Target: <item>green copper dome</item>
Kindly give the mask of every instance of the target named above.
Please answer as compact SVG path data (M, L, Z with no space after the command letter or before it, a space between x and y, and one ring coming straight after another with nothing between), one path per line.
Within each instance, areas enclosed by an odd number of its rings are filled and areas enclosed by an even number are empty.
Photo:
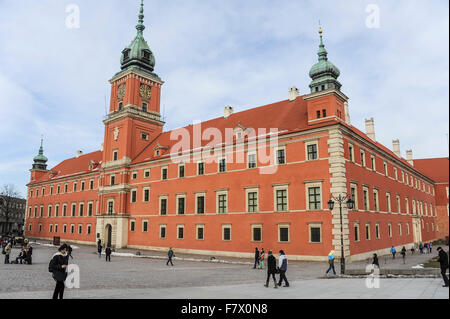
M153 54L148 44L143 36L143 31L146 29L143 23L144 15L144 8L143 0L141 0L141 4L139 18L138 23L136 27L137 31L137 35L130 45L122 51L121 60L121 69L123 70L135 67L141 68L148 71L153 72L155 64L155 59Z
M41 144L38 155L34 157L33 162L34 160L34 164L32 165L32 169L46 170L47 166L46 164L48 160L43 154L43 139L41 139Z
M320 42L318 54L319 58L317 63L311 68L309 75L313 80L310 84L311 92L317 92L333 88L340 90L341 84L337 79L340 75L339 69L332 63L327 59L328 52L327 52L323 43L322 30L319 30L320 36Z

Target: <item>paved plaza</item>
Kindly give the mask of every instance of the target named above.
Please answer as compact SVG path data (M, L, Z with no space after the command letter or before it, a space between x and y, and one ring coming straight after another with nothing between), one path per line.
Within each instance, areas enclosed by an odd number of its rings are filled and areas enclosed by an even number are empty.
M121 250L124 256L113 256L111 263L106 263L103 256L98 258L95 247L78 246L73 252L74 259L69 260L80 267L80 289L66 289L65 299L88 298L184 299L188 298L209 299L257 299L261 298L274 299L300 299L304 298L321 299L346 298L350 299L365 298L378 298L449 299L449 288L442 288L442 278L398 278L392 279L380 278L380 288L367 288L365 278L323 278L328 264L320 262L289 262L289 266L287 276L292 286L288 288L273 289L273 281L270 288L264 288L266 270L254 270L252 261L248 259L221 258L215 262L205 262L209 257L178 254L174 261L175 267L166 266L165 254L161 252L142 252L145 256L153 258L138 258L126 256L127 253L135 255L135 250ZM33 265L0 264L0 299L19 298L40 298L47 299L51 297L55 284L48 270L48 262L57 248L34 244ZM426 256L417 254L408 258L408 265L403 265L401 259L380 258L380 265L388 267L409 267L426 261L436 254ZM365 266L365 262L348 264L348 268ZM19 249L13 249L11 261L18 255Z

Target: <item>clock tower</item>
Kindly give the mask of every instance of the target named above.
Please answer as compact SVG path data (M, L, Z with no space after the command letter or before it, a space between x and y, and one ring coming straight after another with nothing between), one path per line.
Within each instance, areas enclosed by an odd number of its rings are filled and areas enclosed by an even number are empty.
M121 60L121 70L110 79L111 87L111 92L109 113L104 121L105 127L102 166L100 172L99 199L99 209L100 213L97 217L97 238L106 244L117 248L126 247L128 240L128 222L129 214L128 207L130 192L130 164L150 143L162 133L164 123L161 119L160 106L161 87L164 83L154 71L155 59L151 50L143 35L145 28L143 23L144 15L144 7L143 0L141 0L140 10L136 36L129 46L122 51Z

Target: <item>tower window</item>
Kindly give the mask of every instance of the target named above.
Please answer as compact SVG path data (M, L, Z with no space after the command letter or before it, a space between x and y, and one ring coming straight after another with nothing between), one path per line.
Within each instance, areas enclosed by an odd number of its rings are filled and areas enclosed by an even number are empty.
M326 117L327 116L326 111L326 109L323 109L322 111L323 117Z
M123 103L124 102L120 101L118 106L118 110L121 111L123 108Z
M316 113L317 114L317 118L320 118L321 117L321 113L319 109Z
M321 88L321 90L325 90L325 85L322 85Z
M142 133L141 136L142 140L148 140L148 134L144 133Z
M147 112L148 108L148 106L146 102L143 102L142 105L142 111Z
M117 161L118 159L118 151L116 150L114 151L113 152L113 161Z
M149 60L150 60L150 52L145 50L144 49L143 54L144 59Z
M124 60L128 59L129 57L129 50L125 50L127 51L124 51L123 55L124 53Z

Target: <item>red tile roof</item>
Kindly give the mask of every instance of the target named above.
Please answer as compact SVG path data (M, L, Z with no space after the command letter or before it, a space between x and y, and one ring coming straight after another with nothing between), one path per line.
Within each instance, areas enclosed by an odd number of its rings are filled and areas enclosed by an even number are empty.
M438 183L449 183L449 158L431 158L429 159L414 159L413 161L415 168Z
M97 170L101 165L93 165L91 170L90 167L91 160L95 163L100 163L102 160L102 151L95 151L87 154L65 160L56 166L51 169L45 174L31 184L52 180L56 180L62 178Z

